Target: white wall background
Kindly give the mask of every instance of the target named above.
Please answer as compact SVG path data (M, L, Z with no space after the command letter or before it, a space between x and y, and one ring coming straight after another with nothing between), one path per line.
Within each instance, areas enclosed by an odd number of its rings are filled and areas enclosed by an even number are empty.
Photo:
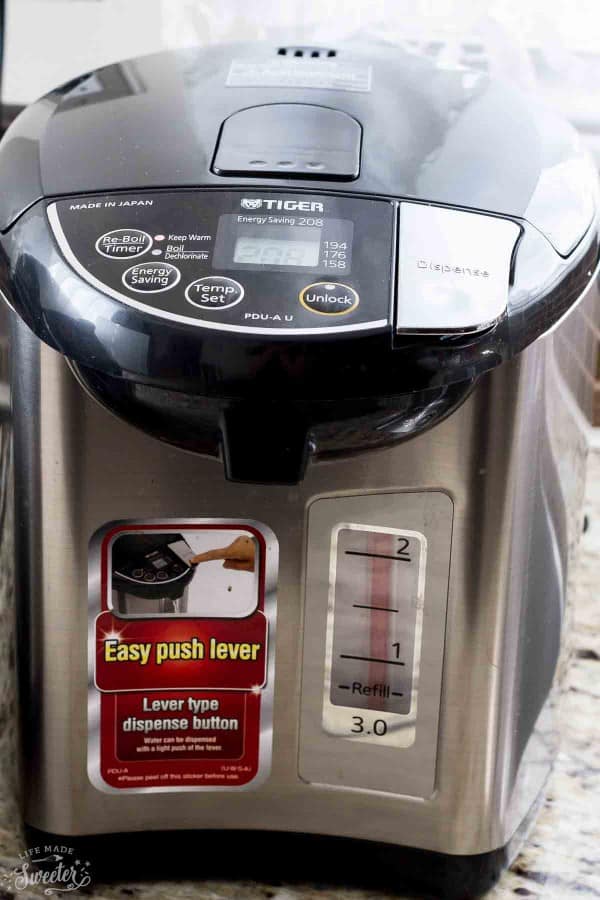
M251 614L256 608L258 596L258 572L249 572L224 569L222 560L199 563L188 589L188 613L206 617L244 617ZM185 538L195 554L228 545L240 536L249 537L248 532L191 531L185 533Z

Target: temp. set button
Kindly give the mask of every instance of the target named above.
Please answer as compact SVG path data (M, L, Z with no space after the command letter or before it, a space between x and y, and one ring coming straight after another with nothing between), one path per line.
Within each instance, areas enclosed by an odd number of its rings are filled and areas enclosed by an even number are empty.
M181 275L179 269L169 263L156 261L148 261L148 262L136 264L125 271L122 276L122 283L131 290L140 293L157 293L171 289L179 282Z
M96 251L102 256L113 259L126 259L138 257L147 252L153 244L152 236L141 230L132 228L128 229L123 228L110 231L99 237L95 245Z
M208 276L198 279L189 284L185 292L185 297L192 305L207 310L218 311L230 308L239 303L244 298L244 289L242 285L233 279L222 276Z
M307 285L299 294L299 300L302 306L311 312L323 315L345 315L353 311L359 305L359 295L354 289L341 283L320 282Z

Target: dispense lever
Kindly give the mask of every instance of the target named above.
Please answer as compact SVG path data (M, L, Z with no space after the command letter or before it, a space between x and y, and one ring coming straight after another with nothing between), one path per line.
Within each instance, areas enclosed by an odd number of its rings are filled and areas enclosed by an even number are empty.
M303 479L309 454L308 423L300 411L275 404L260 407L248 404L231 407L224 412L221 420L222 450L226 479L237 482L272 484L296 484Z

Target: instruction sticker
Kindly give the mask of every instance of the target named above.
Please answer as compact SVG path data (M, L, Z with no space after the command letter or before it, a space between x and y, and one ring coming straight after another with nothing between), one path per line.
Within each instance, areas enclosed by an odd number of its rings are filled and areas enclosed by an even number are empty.
M226 82L226 87L281 87L358 92L371 92L372 67L355 61L342 61L336 58L320 58L316 59L288 57L279 57L272 59L260 59L254 60L245 58L235 59L231 63Z
M90 543L89 586L90 601L88 773L95 786L104 791L193 790L249 789L265 781L271 762L275 616L278 545L274 534L265 526L249 520L199 519L191 520L143 520L109 524L95 534Z

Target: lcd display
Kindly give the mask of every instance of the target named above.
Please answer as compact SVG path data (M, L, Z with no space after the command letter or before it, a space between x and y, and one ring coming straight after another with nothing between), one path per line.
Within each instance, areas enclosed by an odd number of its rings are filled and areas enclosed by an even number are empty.
M233 262L249 265L265 265L311 267L318 265L320 252L320 239L308 240L242 235L236 239ZM299 228L298 231L305 233L308 229Z
M237 270L253 272L260 277L266 272L295 272L301 279L309 273L328 275L333 281L350 274L352 253L353 225L352 220L299 215L279 215L245 211L220 216L212 262L214 270Z

